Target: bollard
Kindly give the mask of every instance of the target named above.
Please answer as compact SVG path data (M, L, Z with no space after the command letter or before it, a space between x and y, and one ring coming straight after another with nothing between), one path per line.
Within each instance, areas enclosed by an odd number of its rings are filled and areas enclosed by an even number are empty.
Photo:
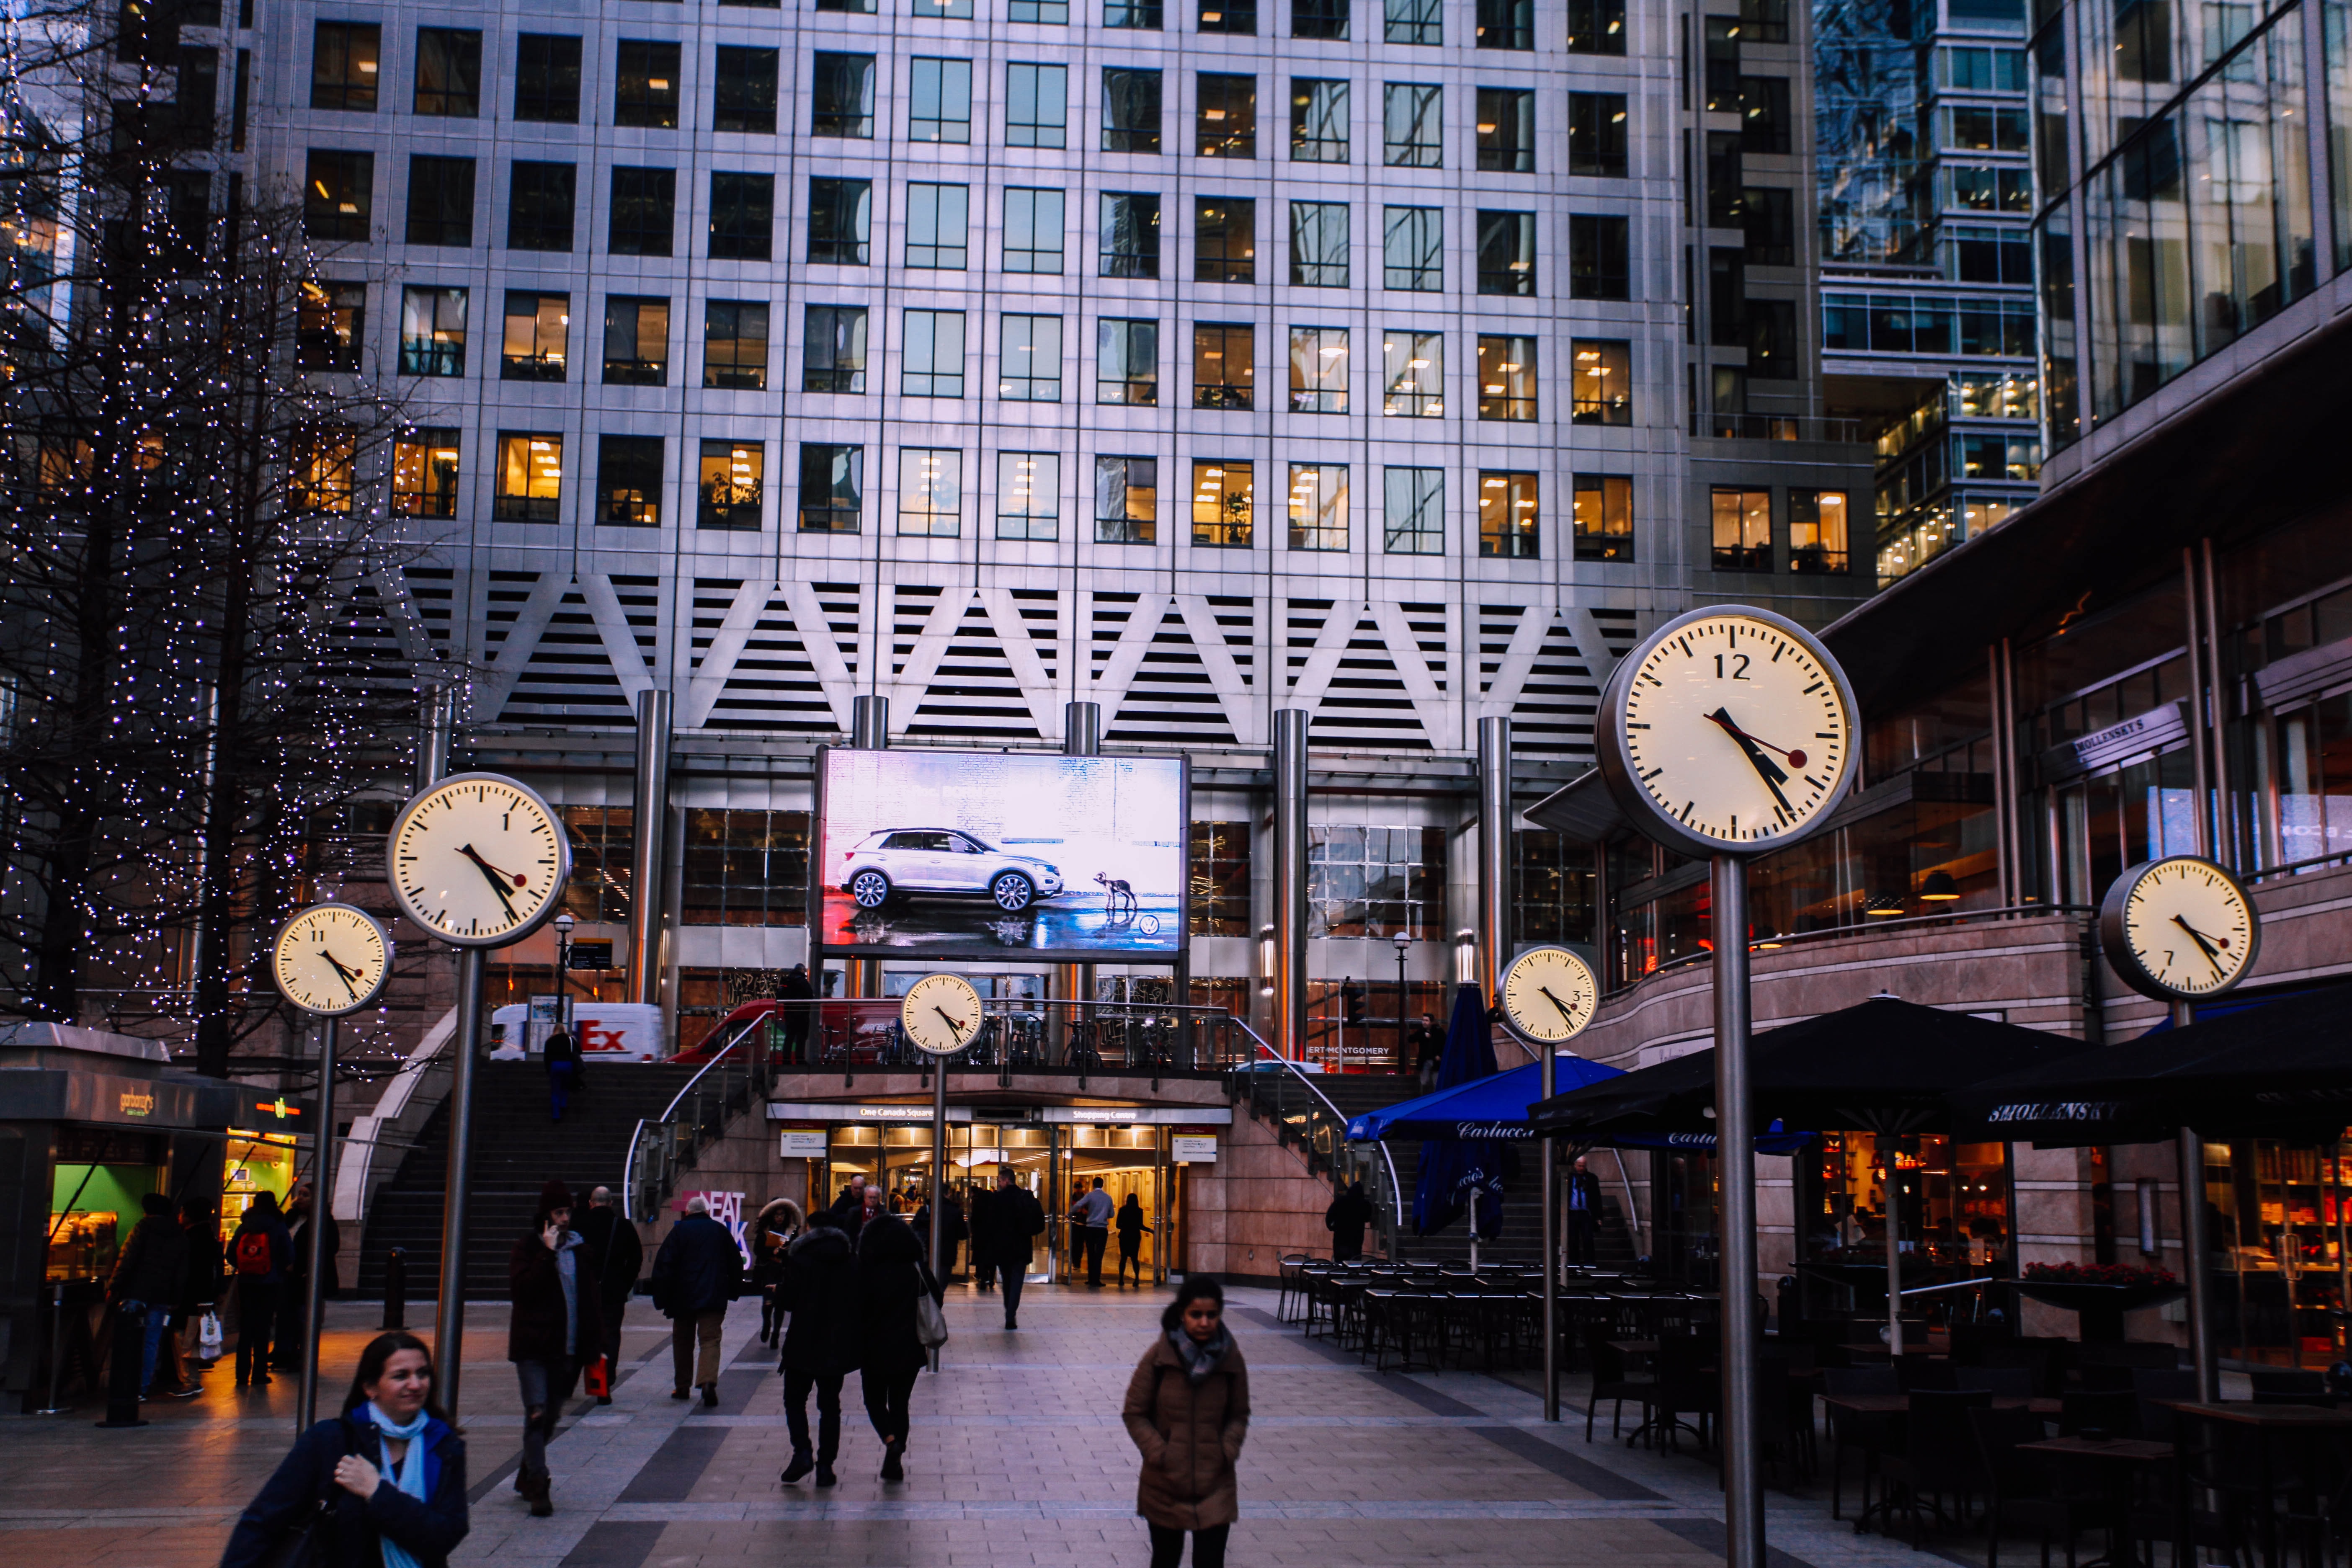
M405 1328L404 1318L407 1268L404 1248L394 1247L387 1253L384 1281L384 1310L381 1327L386 1331Z

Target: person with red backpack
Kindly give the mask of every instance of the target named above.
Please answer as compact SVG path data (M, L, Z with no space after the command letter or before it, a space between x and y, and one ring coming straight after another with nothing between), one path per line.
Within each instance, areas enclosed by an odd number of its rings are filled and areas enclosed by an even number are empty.
M268 1386L269 1352L278 1301L292 1260L293 1242L274 1194L265 1191L255 1194L226 1249L237 1299L238 1335L235 1386Z

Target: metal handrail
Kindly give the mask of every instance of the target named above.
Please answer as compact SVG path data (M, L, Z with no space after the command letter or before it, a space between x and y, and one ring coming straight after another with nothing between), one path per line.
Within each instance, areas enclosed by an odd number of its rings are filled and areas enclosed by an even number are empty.
M734 1037L717 1047L710 1059L684 1084L657 1118L637 1120L625 1155L623 1177L623 1216L635 1222L648 1217L635 1214L636 1179L646 1131L648 1127L669 1127L675 1122L678 1108L691 1095L696 1094L707 1075L723 1066L731 1066L727 1058L746 1041L754 1038L767 1020L766 1016L749 1020Z
M1277 1064L1318 1100L1338 1129L1338 1142L1344 1146L1347 1118L1297 1064L1276 1052L1242 1019L1229 1016L1233 1024L1269 1060ZM1404 1220L1401 1185L1392 1158L1383 1140L1376 1144L1386 1169L1396 1227L1401 1230Z

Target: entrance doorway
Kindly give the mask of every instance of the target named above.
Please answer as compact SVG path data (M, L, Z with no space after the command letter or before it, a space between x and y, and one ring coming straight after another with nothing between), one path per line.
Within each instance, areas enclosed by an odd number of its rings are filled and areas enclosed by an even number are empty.
M1160 1283L1176 1265L1173 1244L1180 1216L1166 1128L1155 1126L950 1122L946 1186L967 1218L976 1192L993 1187L999 1170L1007 1170L1038 1200L1047 1220L1045 1232L1034 1243L1027 1277L1037 1283L1084 1276L1083 1249L1068 1215L1097 1177L1119 1208L1132 1194L1145 1216L1137 1261L1144 1283ZM931 1129L925 1124L835 1126L829 1131L823 1191L830 1202L856 1174L885 1188L891 1211L910 1219L929 1199L932 1158ZM1120 1253L1116 1221L1105 1254L1105 1279L1115 1279ZM955 1279L971 1279L969 1244L957 1251Z

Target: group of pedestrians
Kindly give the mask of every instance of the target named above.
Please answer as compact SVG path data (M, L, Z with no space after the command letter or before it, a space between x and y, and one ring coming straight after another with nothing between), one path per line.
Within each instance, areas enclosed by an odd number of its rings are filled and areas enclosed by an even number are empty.
M441 1568L469 1530L465 1444L436 1401L433 1355L421 1340L393 1331L368 1344L339 1415L308 1428L236 1524L222 1568L252 1568L298 1560L320 1568ZM912 1423L910 1396L940 1336L924 1330L944 1295L915 1230L888 1209L884 1190L859 1179L801 1225L797 1210L762 1212L782 1245L773 1277L791 1457L780 1481L836 1486L845 1379L857 1371L867 1416L884 1450L880 1479L902 1482ZM1122 1401L1121 1418L1140 1456L1136 1510L1148 1524L1152 1568L1177 1568L1189 1533L1195 1568L1220 1568L1238 1504L1235 1466L1247 1434L1250 1406L1247 1364L1223 1321L1223 1295L1215 1279L1191 1275L1178 1286L1153 1342L1138 1361ZM642 1243L600 1186L575 1227L570 1189L552 1180L541 1192L531 1229L511 1247L509 1357L515 1364L526 1420L515 1487L536 1517L552 1513L547 1446L583 1369L616 1352L619 1320L642 1262ZM656 1303L673 1320L674 1399L699 1387L705 1405L716 1405L717 1349L727 1303L740 1289L742 1259L734 1237L697 1195L657 1250L651 1275ZM1045 1224L1038 1201L1003 1172L994 1191L975 1194L972 1238L1005 1290L1009 1331L1031 1242ZM138 1258L142 1269L171 1248L158 1232ZM814 1394L819 1420L813 1436L806 1405Z
M236 1335L235 1382L237 1388L268 1386L273 1372L298 1372L307 1350L309 1243L314 1224L325 1229L324 1296L335 1295L335 1261L341 1237L335 1224L307 1181L297 1186L284 1209L268 1190L254 1194L226 1245L220 1239L212 1208L192 1198L176 1205L163 1193L142 1195L141 1218L126 1238L108 1283L108 1302L122 1344L140 1358L139 1397L191 1397L201 1392L202 1341L190 1344L187 1332L226 1300L233 1301Z

